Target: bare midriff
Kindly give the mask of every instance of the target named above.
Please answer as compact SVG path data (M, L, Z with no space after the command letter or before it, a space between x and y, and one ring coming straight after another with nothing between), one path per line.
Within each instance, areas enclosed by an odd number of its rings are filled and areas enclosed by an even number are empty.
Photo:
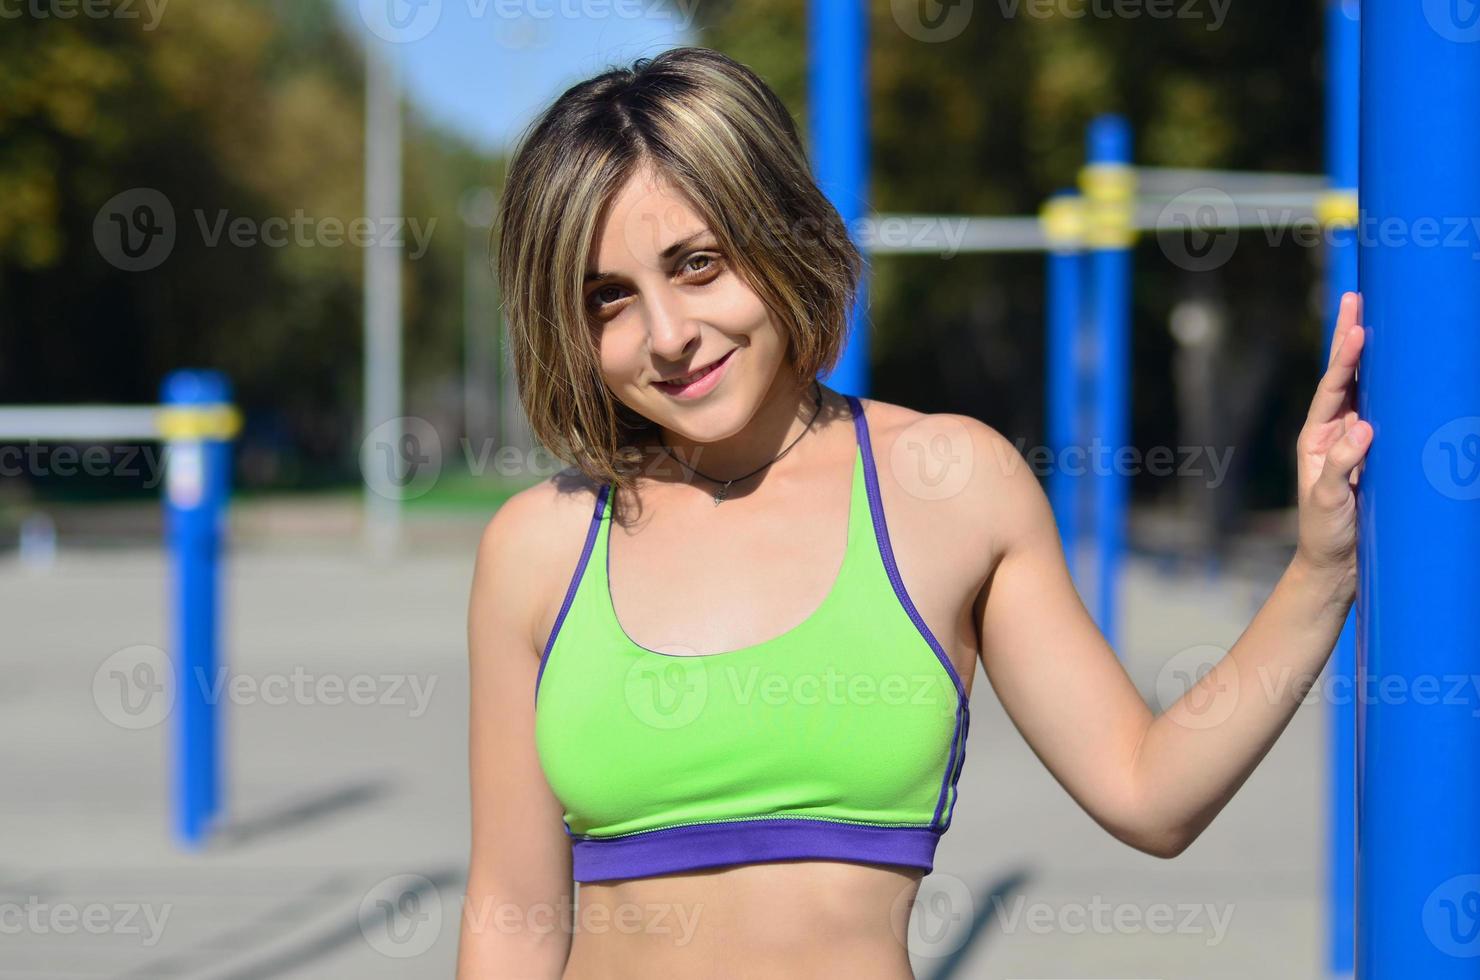
M649 878L591 883L580 885L570 954L562 980L643 980L658 976L694 978L786 978L836 976L857 980L914 980L906 948L910 915L922 875L919 869L827 861L783 861L695 871Z

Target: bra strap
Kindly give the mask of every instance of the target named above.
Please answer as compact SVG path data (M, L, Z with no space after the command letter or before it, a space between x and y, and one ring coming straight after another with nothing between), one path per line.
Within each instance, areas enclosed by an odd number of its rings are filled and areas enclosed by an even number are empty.
M872 483L876 481L873 456L870 447L868 424L859 398L850 394L845 394L845 398L850 407L853 417L857 445L863 456L867 483Z

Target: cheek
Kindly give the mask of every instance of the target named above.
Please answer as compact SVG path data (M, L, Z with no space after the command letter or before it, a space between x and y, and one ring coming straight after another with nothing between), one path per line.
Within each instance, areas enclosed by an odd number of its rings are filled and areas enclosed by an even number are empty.
M753 343L764 342L764 334L776 332L767 307L758 295L736 276L727 276L722 279L723 286L712 292L711 321L731 334L748 335Z
M623 318L601 326L599 335L596 340L602 372L609 384L615 388L631 383L631 379L642 369L644 340L641 328L633 318Z

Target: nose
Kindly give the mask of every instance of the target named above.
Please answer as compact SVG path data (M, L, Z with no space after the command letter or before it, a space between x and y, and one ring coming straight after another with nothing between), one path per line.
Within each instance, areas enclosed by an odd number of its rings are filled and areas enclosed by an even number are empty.
M687 315L682 298L670 289L657 289L649 292L646 304L650 350L653 356L666 362L680 362L698 347L700 338L698 323Z

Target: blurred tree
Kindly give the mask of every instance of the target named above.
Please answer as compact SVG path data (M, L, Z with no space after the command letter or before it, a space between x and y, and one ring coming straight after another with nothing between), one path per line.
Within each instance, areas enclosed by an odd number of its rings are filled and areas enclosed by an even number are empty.
M281 482L354 477L361 378L361 252L348 234L363 205L363 67L357 42L346 34L330 0L213 0L169 6L151 27L139 19L24 17L8 20L0 38L0 325L0 387L7 402L153 401L162 374L179 366L217 366L228 372L249 415L243 450L250 458L255 431L271 442L274 462L262 472ZM408 388L423 376L457 376L460 349L462 235L455 213L456 193L487 171L488 162L447 134L423 126L408 112L406 122L406 358ZM138 272L119 268L105 209L117 194L150 188L164 197L175 240L162 262Z

